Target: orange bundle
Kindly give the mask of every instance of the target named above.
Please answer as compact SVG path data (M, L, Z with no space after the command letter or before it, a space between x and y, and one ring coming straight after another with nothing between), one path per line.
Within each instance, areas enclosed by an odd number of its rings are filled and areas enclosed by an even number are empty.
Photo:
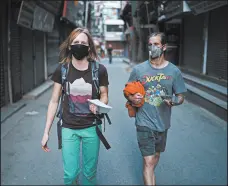
M130 96L128 95L133 95L137 93L140 93L143 97L145 96L145 92L144 87L139 81L133 81L135 82L131 82L127 83L123 91L126 97ZM126 105L125 105L128 110L128 113L130 117L135 117L136 113L138 107L141 107L144 103L144 99L142 99L142 100L139 104L135 104L131 103L128 101L126 103Z

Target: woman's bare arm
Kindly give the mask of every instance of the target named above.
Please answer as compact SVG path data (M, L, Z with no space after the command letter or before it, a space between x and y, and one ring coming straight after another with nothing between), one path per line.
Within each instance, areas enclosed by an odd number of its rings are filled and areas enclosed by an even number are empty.
M106 104L108 104L108 87L104 86L101 86L100 89L100 101Z
M61 96L62 85L58 83L55 82L54 85L52 94L48 107L47 115L46 124L44 132L45 134L49 134L54 118L55 117L58 106L60 96Z

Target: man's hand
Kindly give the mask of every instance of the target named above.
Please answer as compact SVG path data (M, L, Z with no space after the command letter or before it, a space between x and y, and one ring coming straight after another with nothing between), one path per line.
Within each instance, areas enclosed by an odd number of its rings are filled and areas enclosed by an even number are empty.
M141 103L141 102L143 98L142 94L138 93L137 93L133 95L129 95L128 97L129 101L130 101L134 104L136 105L140 103Z
M96 105L92 104L90 104L89 107L91 111L93 114L97 114L97 110L98 110Z
M173 105L172 101L170 100L164 99L164 102L170 107L174 106Z
M165 99L164 100L164 101L167 105L171 107L174 106L180 105L184 102L184 98L183 94L176 94L173 98L169 100Z

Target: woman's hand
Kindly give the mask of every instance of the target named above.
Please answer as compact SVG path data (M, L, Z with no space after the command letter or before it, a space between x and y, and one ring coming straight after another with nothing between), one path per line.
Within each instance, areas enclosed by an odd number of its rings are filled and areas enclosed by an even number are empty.
M41 142L42 148L45 152L49 152L50 150L47 145L48 139L49 139L49 135L46 133L44 133L43 137Z
M97 110L98 110L96 105L92 104L89 105L90 110L93 114L97 114Z

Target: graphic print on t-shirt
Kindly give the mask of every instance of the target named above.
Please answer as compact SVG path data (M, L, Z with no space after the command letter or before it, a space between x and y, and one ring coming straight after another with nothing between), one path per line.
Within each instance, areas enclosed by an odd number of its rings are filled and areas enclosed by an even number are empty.
M166 76L166 75L162 73L158 73L157 75L153 76L149 76L147 75L143 76L142 85L143 83L146 92L145 99L144 97L145 101L146 102L154 106L155 106L159 107L162 103L163 101L162 96L168 96L168 91L166 87L162 85L161 80L169 81L173 78L170 76Z
M84 79L82 78L78 79L77 79L71 84L69 81L70 89L69 104L71 113L77 114L81 116L87 114L92 112L89 109L89 104L87 100L92 98L92 86L90 83L86 83Z

